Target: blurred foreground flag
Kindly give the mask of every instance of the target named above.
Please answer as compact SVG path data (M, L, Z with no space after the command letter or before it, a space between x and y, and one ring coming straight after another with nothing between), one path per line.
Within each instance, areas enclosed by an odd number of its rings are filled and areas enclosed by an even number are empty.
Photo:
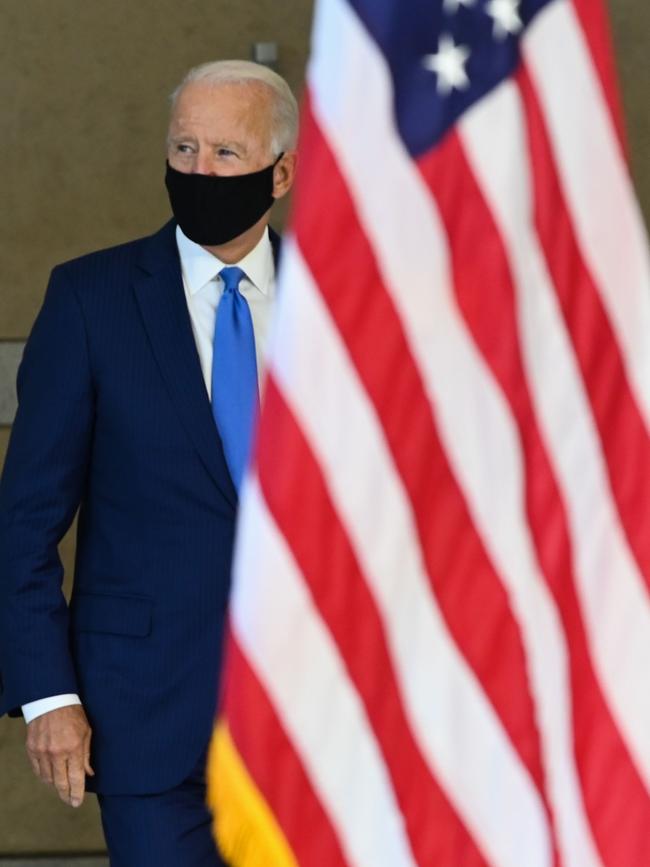
M236 554L224 694L209 764L217 835L233 866L253 867L648 867L650 863L650 284L647 242L625 163L602 0L320 0L317 4L303 121L300 182L281 272L281 290L256 456L244 490Z

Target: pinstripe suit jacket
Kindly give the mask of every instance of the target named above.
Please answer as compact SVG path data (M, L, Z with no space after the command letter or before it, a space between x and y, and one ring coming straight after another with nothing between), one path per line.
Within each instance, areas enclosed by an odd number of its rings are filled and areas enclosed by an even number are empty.
M192 769L208 741L215 708L223 627L228 593L237 497L227 469L203 380L183 290L173 221L153 236L77 259L54 269L41 310L28 341L18 377L19 404L0 486L0 713L16 712L20 705L50 695L79 692L93 728L94 788L103 793L159 792L176 784ZM62 569L56 547L79 507L74 587L69 609L61 593ZM276 256L278 237L271 233Z

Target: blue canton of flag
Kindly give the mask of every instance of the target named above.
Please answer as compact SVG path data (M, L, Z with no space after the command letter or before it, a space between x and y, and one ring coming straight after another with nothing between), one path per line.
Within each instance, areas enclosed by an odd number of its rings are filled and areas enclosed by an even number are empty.
M463 112L512 74L518 64L520 39L534 16L552 0L447 0L435 2L386 3L373 0L351 0L351 4L382 51L390 68L394 86L396 120L401 135L411 155L418 156L433 146L453 125Z

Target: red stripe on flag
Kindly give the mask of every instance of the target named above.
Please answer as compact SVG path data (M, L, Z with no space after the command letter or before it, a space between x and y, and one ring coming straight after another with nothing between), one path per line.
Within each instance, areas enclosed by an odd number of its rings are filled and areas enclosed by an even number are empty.
M388 443L413 506L423 552L433 590L454 639L480 681L522 761L544 798L544 786L538 733L528 683L522 640L505 592L474 527L439 440L431 408L400 323L336 163L315 122L309 106L305 104L303 134L304 171L295 202L295 232L301 248L381 420ZM345 291L351 278L358 291ZM322 243L323 235L330 240L330 247Z
M619 96L618 79L611 38L609 22L604 4L599 0L573 0L573 4L588 46L603 93L620 147L623 159L627 161L628 149L624 118Z
M223 708L232 738L247 768L282 829L299 864L304 865L326 864L330 867L344 867L347 863L340 848L335 832L288 737L281 724L263 688L231 631L228 646Z
M650 586L650 502L646 494L650 487L650 440L627 380L624 364L610 323L595 284L579 248L560 184L541 108L526 70L522 67L517 78L522 96L528 127L535 201L535 222L558 299L574 349L599 433L613 494L631 548L648 585Z
M387 766L416 860L419 864L462 863L468 867L486 865L468 833L432 776L415 741L404 711L399 688L385 638L381 618L346 534L332 503L321 471L302 433L271 376L267 380L257 456L260 485L269 508L296 560L317 606L335 641L357 691L361 697ZM278 462L284 467L281 475L277 473Z
M650 827L650 804L605 702L592 665L572 571L573 559L565 511L539 431L523 368L518 333L515 290L501 236L472 173L456 133L419 160L419 167L438 204L449 238L457 301L472 334L507 398L518 427L525 460L526 478L526 508L541 566L561 616L569 653L574 725L574 745L586 809L605 864L611 866L636 863L633 856L642 857L638 863L650 863L650 840L645 829ZM646 837L640 849L639 832Z

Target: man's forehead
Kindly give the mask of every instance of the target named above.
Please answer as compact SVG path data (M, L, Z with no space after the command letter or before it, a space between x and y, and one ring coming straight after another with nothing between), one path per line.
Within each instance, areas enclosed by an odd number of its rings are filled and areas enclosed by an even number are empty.
M261 149L266 150L271 146L272 124L272 104L267 86L257 82L232 82L214 83L201 81L188 83L179 93L171 114L167 137L169 142L185 139L206 139L211 146L229 147L242 154Z
M269 88L262 82L254 81L232 81L221 82L197 81L187 83L178 94L172 115L183 114L187 111L200 106L209 110L213 105L216 110L223 110L227 108L244 112L250 108L254 108L259 111L265 107L270 107L271 95Z

